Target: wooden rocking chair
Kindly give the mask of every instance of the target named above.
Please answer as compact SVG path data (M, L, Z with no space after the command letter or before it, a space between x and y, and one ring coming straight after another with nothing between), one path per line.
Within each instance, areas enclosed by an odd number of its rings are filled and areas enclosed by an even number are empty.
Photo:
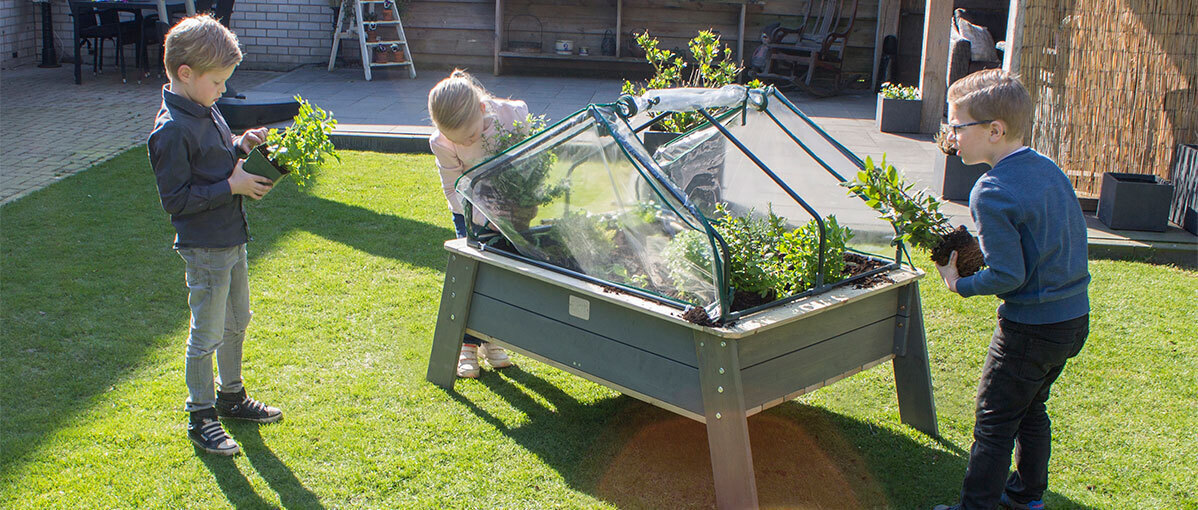
M811 88L812 78L816 69L825 69L834 72L833 94L840 91L844 57L847 38L853 27L857 12L859 0L810 0L802 22L798 28L777 27L768 35L766 60L762 70L755 74L759 78L784 81L819 95L829 95ZM805 69L807 73L801 82L798 78L799 72Z

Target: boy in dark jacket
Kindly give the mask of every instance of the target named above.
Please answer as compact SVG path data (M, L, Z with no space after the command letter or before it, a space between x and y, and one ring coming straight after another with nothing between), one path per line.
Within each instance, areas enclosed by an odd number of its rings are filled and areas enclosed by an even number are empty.
M241 196L261 199L271 188L271 180L242 171L244 161L239 158L265 139L266 129L258 128L234 137L215 103L225 90L225 84L242 58L236 36L210 16L202 15L184 19L171 29L164 42L164 65L171 82L162 89L163 101L147 145L163 208L169 213L177 233L173 247L186 262L185 274L191 315L184 374L189 395L184 408L190 415L188 437L198 448L210 453L234 456L240 448L224 431L217 416L265 423L280 420L282 412L248 397L241 383L242 344L250 318L247 255L248 229ZM213 353L216 359L220 392L214 392Z
M1050 421L1045 406L1052 385L1061 374L1067 360L1080 352L1088 334L1089 315L1086 223L1069 179L1053 161L1023 145L1022 140L1030 124L1033 104L1027 91L1013 75L1000 70L983 70L956 81L948 91L950 136L965 164L988 163L992 168L977 181L970 194L970 207L987 268L964 279L957 274L955 251L948 264L937 268L948 288L964 297L995 294L1004 301L998 308L998 324L990 344L978 388L974 440L958 506L940 506L936 509L992 510L1000 504L1013 509L1043 509L1042 497L1047 487L1050 450ZM1016 470L1008 475L1013 449Z

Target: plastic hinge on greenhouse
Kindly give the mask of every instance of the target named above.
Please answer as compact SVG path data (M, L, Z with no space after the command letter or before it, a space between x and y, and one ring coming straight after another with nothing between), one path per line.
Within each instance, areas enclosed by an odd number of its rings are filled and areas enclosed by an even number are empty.
M900 266L903 249L891 224L880 219L861 197L851 195L839 184L866 165L772 87L753 89L731 84L719 89L671 89L650 91L640 97L626 96L611 104L593 104L534 134L467 171L455 184L470 217L481 211L494 235L469 230L468 243L542 267L680 309L700 306L714 322L724 324L758 311L872 277ZM797 246L811 246L806 254L791 250L767 254L804 277L756 275L781 282L776 290L753 294L733 284L744 281L742 273L762 270L737 266L744 240L766 225ZM649 154L638 135L660 116L684 111L697 112L705 121ZM845 277L845 262L825 256L852 252L871 262L871 269ZM896 245L893 258L872 254Z

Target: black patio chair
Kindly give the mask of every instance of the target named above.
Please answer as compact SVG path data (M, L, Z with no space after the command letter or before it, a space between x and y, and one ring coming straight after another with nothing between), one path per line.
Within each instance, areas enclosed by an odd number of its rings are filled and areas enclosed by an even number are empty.
M103 41L108 40L113 41L117 48L116 53L118 64L121 68L123 78L125 74L123 52L124 40L118 13L114 11L96 9L89 6L89 2L76 0L71 0L69 5L73 21L74 33L73 46L74 50L75 84L81 84L81 72L82 58L80 51L84 45L88 45L93 51L93 75L102 72L103 66Z

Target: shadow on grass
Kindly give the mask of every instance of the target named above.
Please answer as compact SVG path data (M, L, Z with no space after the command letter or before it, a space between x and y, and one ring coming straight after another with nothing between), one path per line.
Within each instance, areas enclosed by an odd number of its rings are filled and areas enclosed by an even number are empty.
M169 248L174 232L161 206L143 146L3 207L3 229L0 241L2 305L0 315L0 386L22 390L0 392L0 474L17 471L52 433L91 407L103 392L123 390L123 380L141 364L149 350L168 348L182 356L188 319L182 260ZM306 231L375 255L442 271L445 258L438 241L454 237L450 229L298 192L292 184L271 194L270 199L250 204L251 264L291 231ZM184 415L158 409L168 419L185 420ZM180 380L176 393L183 397L182 373L175 374Z
M228 501L235 508L269 508L273 506L259 495L239 469L232 457L209 454L201 452L198 448L194 448L197 456L211 473Z
M485 372L478 381L528 418L520 427L507 427L500 419L454 391L450 396L559 472L571 487L624 508L699 508L715 506L714 484L705 425L623 395L584 404L537 376L515 367L496 372ZM957 500L969 453L948 441L936 440L940 447L929 446L892 430L812 406L790 402L748 418L759 501L762 508L927 508ZM1047 498L1053 508L1086 508L1051 492ZM550 405L546 407L525 393L524 388L543 397Z
M243 453L257 472L279 496L283 508L324 508L319 498L302 484L288 466L278 458L270 448L264 443L259 430L260 425L253 423L240 423L226 422L226 428L241 447ZM232 494L227 485L221 482L221 487L230 503L236 504L238 495ZM213 472L219 483L221 477L214 471ZM239 486L231 489L240 490Z

